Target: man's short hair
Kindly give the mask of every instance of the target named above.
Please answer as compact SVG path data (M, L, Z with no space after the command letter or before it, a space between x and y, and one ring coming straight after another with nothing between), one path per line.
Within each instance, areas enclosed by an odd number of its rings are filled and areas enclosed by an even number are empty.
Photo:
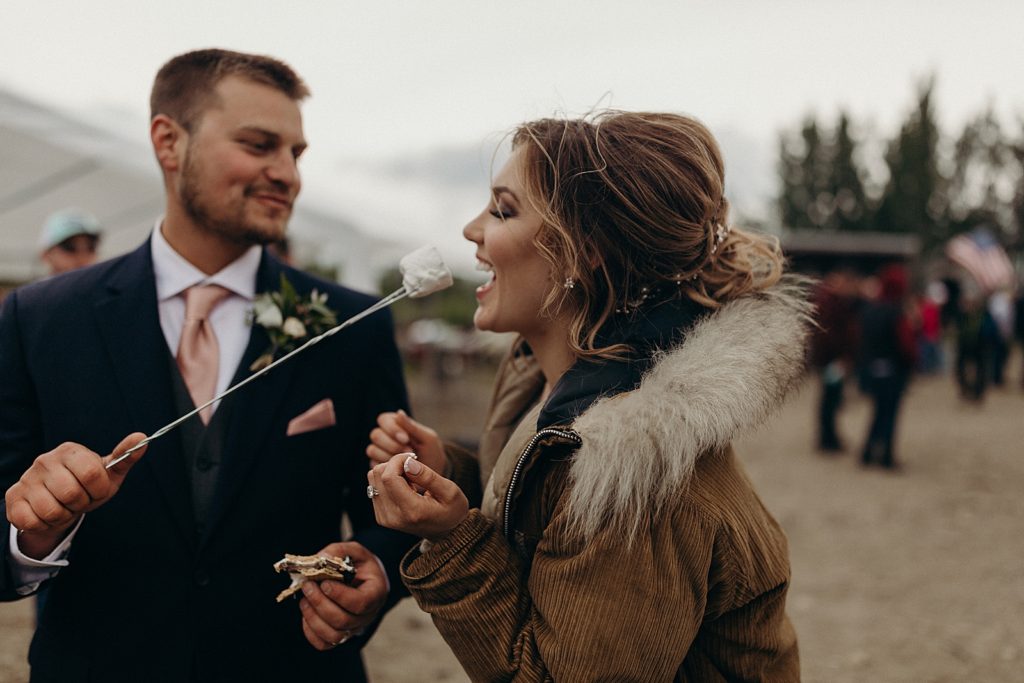
M272 57L243 53L220 49L204 49L186 53L173 58L160 69L155 78L150 99L151 119L161 113L173 119L191 133L205 110L218 104L215 89L221 80L229 76L237 76L275 88L298 103L310 95L309 89L293 69L283 62Z

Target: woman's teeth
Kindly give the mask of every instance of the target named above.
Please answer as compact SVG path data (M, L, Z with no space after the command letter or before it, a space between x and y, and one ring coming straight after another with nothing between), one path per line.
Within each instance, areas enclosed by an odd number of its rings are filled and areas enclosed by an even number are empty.
M476 289L477 296L481 297L489 291L493 287L496 276L492 265L483 261L478 260L476 264L475 269L489 274L488 280Z
M493 282L495 278L495 274L493 266L491 264L478 260L474 268L478 271L485 272L490 274L490 278L488 279L488 283Z

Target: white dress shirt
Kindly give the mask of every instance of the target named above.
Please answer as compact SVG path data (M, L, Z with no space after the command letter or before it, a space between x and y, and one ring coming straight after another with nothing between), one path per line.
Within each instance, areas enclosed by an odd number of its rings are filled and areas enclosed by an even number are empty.
M209 322L217 339L220 355L216 393L220 393L229 387L247 346L250 335L248 316L255 296L256 276L261 256L261 247L251 246L244 254L215 274L207 276L174 250L164 238L158 224L152 235L151 247L155 278L160 324L171 355L176 357L185 315L184 292L192 286L213 284L228 289L232 293L216 306L209 315Z
M209 321L217 338L220 356L216 389L217 395L227 389L242 359L250 336L249 314L255 296L256 276L262 253L260 246L253 246L237 259L213 275L206 275L173 249L161 233L162 219L158 219L151 237L151 251L156 287L160 325L170 353L176 357L185 315L184 293L189 287L200 284L216 284L232 292L210 312ZM41 561L24 556L18 546L16 529L12 526L10 532L10 563L17 592L24 596L34 591L41 582L57 574L60 568L68 565L66 558L84 515L57 548ZM218 404L213 404L212 409L216 410Z

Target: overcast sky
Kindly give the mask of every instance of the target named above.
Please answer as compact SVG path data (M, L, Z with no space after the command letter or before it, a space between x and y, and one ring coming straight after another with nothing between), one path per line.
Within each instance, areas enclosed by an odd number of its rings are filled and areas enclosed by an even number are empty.
M306 197L342 213L366 229L456 244L459 228L486 199L486 170L494 144L517 121L557 113L580 114L596 106L682 111L701 117L722 139L733 192L743 195L739 204L755 214L775 189L773 164L778 130L795 127L809 111L831 119L841 105L864 127L887 137L912 105L915 83L934 72L940 122L948 133L990 103L1011 123L1024 116L1024 2L905 1L701 2L559 0L333 1L184 0L156 3L133 0L0 0L0 86L77 115L115 125L124 133L146 143L146 104L152 77L165 59L190 49L213 46L272 54L290 63L308 81L314 95L303 108L310 149L303 165Z

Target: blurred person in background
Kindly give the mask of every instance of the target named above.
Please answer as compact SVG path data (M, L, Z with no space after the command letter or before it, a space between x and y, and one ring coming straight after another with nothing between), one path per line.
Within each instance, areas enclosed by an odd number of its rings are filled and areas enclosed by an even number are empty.
M841 266L826 274L816 289L814 299L816 321L819 325L814 331L811 342L811 359L820 376L821 391L819 399L817 449L825 453L835 453L843 450L843 444L838 432L837 415L842 404L845 380L855 368L859 331L858 321L860 301L858 295L859 287L858 278L851 266Z
M1020 346L1021 354L1020 370L1021 374L1021 386L1024 390L1024 283L1018 283L1018 293L1014 303L1014 336L1018 345Z
M932 281L926 286L925 293L917 299L918 324L917 331L918 362L917 370L923 374L934 374L943 369L942 335L943 331L942 318L942 307L945 303L947 298L945 286L940 281Z
M1014 330L1014 302L1011 293L1008 289L1001 289L992 293L988 300L987 309L992 328L990 332L991 342L991 379L994 386L1002 387L1004 383L1005 368L1013 342Z
M40 259L51 276L71 271L94 264L98 257L98 250L102 235L100 223L92 214L75 208L69 208L51 214L46 220L41 230L39 239Z
M898 264L891 264L880 271L878 278L879 287L878 298L866 304L861 319L861 349L860 360L863 387L873 400L873 413L862 454L862 465L878 464L887 469L897 469L898 465L894 452L894 446L897 417L902 397L916 361L916 351L912 324L905 310L907 293L907 276L905 268Z
M776 241L729 227L722 156L709 130L693 119L670 114L607 112L579 120L543 119L517 128L511 159L495 177L487 207L463 229L490 281L477 289L476 328L521 335L499 369L490 412L476 457L442 443L434 431L398 413L382 413L366 452L374 463L368 491L380 524L425 538L402 560L403 579L422 609L428 612L473 681L660 681L695 680L797 681L799 672L796 635L784 611L790 573L785 535L757 497L730 443L776 410L803 375L811 310L803 287L781 280L782 260Z
M958 279L951 277L945 277L938 282L945 288L945 300L940 309L940 317L942 325L944 329L954 329L958 323L961 309L961 299L963 287Z
M995 333L995 328L982 293L977 286L969 283L962 288L959 303L959 310L956 321L956 377L961 398L978 403L982 401L991 375L990 365L992 361L992 338Z

